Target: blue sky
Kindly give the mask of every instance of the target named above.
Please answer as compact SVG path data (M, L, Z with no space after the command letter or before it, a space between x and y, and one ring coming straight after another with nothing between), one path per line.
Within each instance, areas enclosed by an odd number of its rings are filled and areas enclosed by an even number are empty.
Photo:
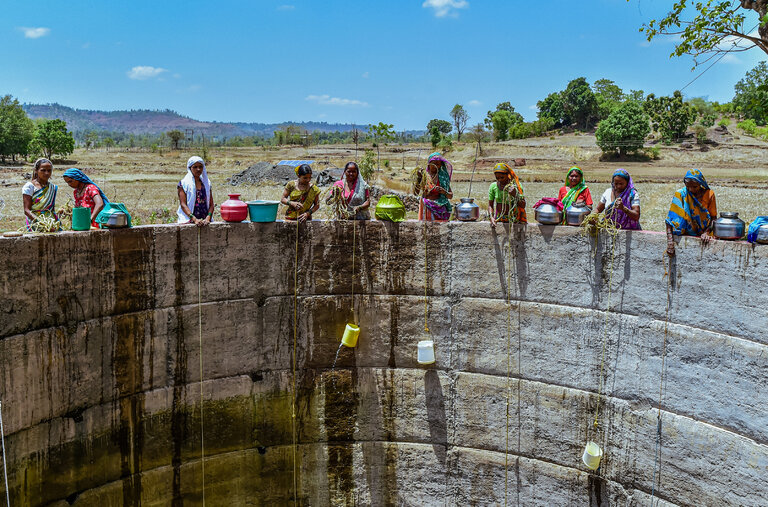
M84 109L172 109L196 119L245 122L322 121L364 124L385 121L399 129L422 129L432 117L447 119L453 104L462 103L470 114L470 125L478 122L499 102L508 101L529 120L536 119L536 102L551 92L563 89L569 80L584 75L590 83L599 78L610 78L625 90L636 89L668 95L698 75L706 65L692 71L692 58L668 58L673 46L671 39L648 43L638 29L647 20L661 16L673 2L669 0L552 0L548 2L472 0L311 1L307 0L131 1L0 1L0 57L4 63L0 91L32 104L53 102ZM731 53L684 91L688 97L702 96L723 102L733 98L733 85L765 55L761 52Z

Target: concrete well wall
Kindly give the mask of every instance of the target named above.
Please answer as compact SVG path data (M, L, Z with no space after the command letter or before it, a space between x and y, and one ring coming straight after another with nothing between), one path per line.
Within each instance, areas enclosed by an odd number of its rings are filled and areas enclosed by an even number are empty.
M739 243L683 238L671 263L664 257L665 236L639 231L590 239L574 228L530 225L491 229L487 223L373 223L314 222L297 228L296 224L215 224L207 228L166 226L0 239L0 387L10 494L12 505L198 505L204 499L212 505L375 505L651 505L651 494L663 505L764 505L768 496L768 367L768 248ZM337 348L346 322L352 319L352 293L361 332L357 349ZM591 438L606 451L600 470L591 473L580 460L584 445ZM435 342L437 364L423 367L416 362L416 343L429 335Z

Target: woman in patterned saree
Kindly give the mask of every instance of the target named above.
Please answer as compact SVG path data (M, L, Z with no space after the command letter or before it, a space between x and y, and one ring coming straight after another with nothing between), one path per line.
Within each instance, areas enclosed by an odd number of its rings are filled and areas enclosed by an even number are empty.
M58 221L58 217L55 212L55 202L58 186L50 182L53 166L49 159L41 158L35 162L32 179L22 187L23 206L28 231L33 223L40 217L45 216L51 217Z
M418 219L424 221L448 221L451 213L451 204L449 200L454 196L450 188L452 172L452 165L448 160L441 156L438 151L429 156L426 170L419 169L417 181L414 185L413 190L414 195L420 196L419 203Z

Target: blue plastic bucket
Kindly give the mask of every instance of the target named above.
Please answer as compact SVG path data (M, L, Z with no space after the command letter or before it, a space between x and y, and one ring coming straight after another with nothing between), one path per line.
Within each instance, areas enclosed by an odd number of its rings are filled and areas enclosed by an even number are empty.
M277 213L280 202L278 201L256 200L247 202L249 213L249 218L251 222L272 222L276 221Z

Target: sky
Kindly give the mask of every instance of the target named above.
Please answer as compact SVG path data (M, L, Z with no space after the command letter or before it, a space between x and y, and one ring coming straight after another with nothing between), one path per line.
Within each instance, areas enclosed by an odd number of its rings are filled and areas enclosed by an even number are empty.
M612 79L625 91L633 89L666 96L698 77L707 65L694 69L692 57L670 58L674 39L648 41L638 30L648 20L663 16L673 0L555 0L545 1L493 0L314 0L122 1L0 0L0 59L3 69L0 80L0 95L10 94L24 103L58 103L80 109L116 110L133 109L171 109L191 118L208 121L278 123L290 121L317 121L364 124L383 122L394 124L396 130L423 129L431 118L447 119L454 104L462 104L470 115L469 124L479 123L498 102L509 101L528 121L536 119L536 102L550 93L564 89L570 80L583 76L591 83L600 78ZM726 102L733 98L733 85L766 56L758 49L729 54L684 90L684 95Z

